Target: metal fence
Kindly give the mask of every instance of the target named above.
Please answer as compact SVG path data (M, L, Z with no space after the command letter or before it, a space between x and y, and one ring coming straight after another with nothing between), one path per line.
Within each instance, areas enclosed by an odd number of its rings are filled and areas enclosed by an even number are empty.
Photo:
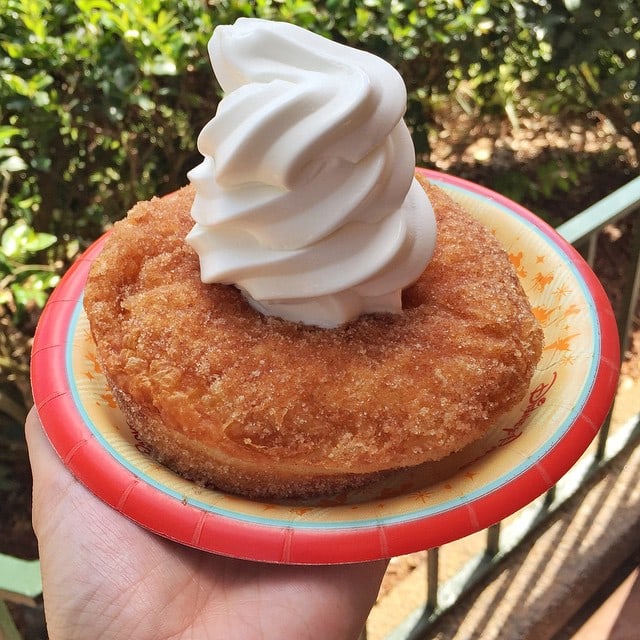
M588 452L564 478L545 495L535 509L523 509L508 526L499 523L487 529L484 548L450 579L443 583L439 580L440 548L427 551L427 569L426 600L421 607L401 623L387 636L387 640L415 640L428 638L430 631L443 615L463 601L465 594L483 581L489 579L492 571L528 537L547 521L596 474L608 466L618 457L639 445L637 427L640 420L640 413L635 415L611 436L609 428L612 411L598 433L596 446L592 452ZM577 248L592 268L596 262L599 234L609 225L626 220L634 223L629 226L631 249L631 261L624 280L621 298L617 303L616 313L622 354L629 346L640 286L640 193L640 176L556 228L558 233Z

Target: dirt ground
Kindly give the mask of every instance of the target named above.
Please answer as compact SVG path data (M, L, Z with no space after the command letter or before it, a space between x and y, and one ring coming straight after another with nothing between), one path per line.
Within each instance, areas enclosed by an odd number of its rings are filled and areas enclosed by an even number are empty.
M431 167L474 181L511 197L554 224L571 217L638 175L638 161L628 143L616 135L606 121L576 122L560 121L548 118L533 118L520 122L516 129L511 123L474 119L463 113L448 113L440 134L432 139ZM30 520L31 479L26 448L19 424L13 428L0 429L0 552L28 559L37 558L37 545ZM595 269L616 308L619 304L622 289L632 256L629 243L631 220L608 228L601 235ZM628 346L622 371L623 379L635 384L640 378L640 315L636 314L633 339ZM392 560L382 586L381 597L424 560L424 554L415 554ZM25 614L15 611L18 619ZM529 182L537 186L532 192Z

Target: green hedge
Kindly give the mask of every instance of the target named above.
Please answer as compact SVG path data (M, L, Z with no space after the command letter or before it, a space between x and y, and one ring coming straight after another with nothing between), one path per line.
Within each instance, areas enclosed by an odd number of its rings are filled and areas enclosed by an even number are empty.
M219 97L206 54L206 44L215 25L246 15L291 21L343 42L375 52L395 65L404 77L409 93L407 117L421 164L429 164L429 136L437 107L450 99L465 101L484 113L507 112L513 120L523 110L603 112L640 151L640 132L632 127L640 120L640 88L639 21L637 0L621 0L605 3L593 0L495 0L352 1L256 0L252 2L204 0L0 0L0 280L0 320L5 326L30 333L28 321L71 260L112 221L121 217L134 201L170 191L185 183L185 172L199 161L194 146L198 131L213 114ZM0 341L0 371L11 379L18 377L14 348Z
M6 54L0 62L1 163L6 199L2 213L11 221L19 218L62 239L93 239L107 221L119 217L133 201L170 190L185 182L185 173L196 161L194 146L197 132L213 113L218 97L204 48L214 26L247 15L289 20L339 40L368 49L389 60L402 74L410 91L407 117L421 161L428 161L428 132L433 123L433 106L465 83L466 95L485 110L505 109L514 114L524 102L549 109L604 110L624 133L633 137L632 123L640 120L638 33L640 29L637 0L604 3L592 1L541 2L434 0L420 2L263 0L253 2L213 1L205 8L200 0L75 0L0 0L0 44Z

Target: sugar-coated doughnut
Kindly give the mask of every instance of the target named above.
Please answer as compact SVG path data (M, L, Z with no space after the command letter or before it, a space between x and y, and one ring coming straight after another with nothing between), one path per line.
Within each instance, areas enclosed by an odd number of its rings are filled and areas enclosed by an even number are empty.
M190 209L194 194L190 186L169 197L138 203L124 220L117 223L91 270L83 300L100 361L121 410L159 461L190 480L244 496L271 499L329 494L360 485L391 470L439 460L483 436L501 414L513 407L525 394L542 349L542 334L508 257L490 231L467 214L442 191L418 175L435 209L439 235L434 256L419 280L403 292L403 313L364 316L337 329L322 329L264 316L253 310L234 286L202 284L197 255L183 240L192 225Z

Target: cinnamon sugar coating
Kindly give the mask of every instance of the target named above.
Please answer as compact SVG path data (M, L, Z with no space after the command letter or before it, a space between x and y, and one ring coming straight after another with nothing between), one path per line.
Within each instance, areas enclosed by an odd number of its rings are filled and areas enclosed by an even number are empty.
M201 284L197 254L183 241L192 224L189 212L194 193L190 186L167 198L138 203L115 228L92 267L85 291L84 303L100 360L121 409L159 460L189 479L250 497L279 498L328 494L369 481L383 472L443 458L484 435L497 418L523 398L542 349L542 334L506 254L489 231L454 204L445 193L419 176L437 213L438 239L434 257L420 279L403 293L403 314L364 316L338 329L321 329L264 316L253 310L233 286Z

